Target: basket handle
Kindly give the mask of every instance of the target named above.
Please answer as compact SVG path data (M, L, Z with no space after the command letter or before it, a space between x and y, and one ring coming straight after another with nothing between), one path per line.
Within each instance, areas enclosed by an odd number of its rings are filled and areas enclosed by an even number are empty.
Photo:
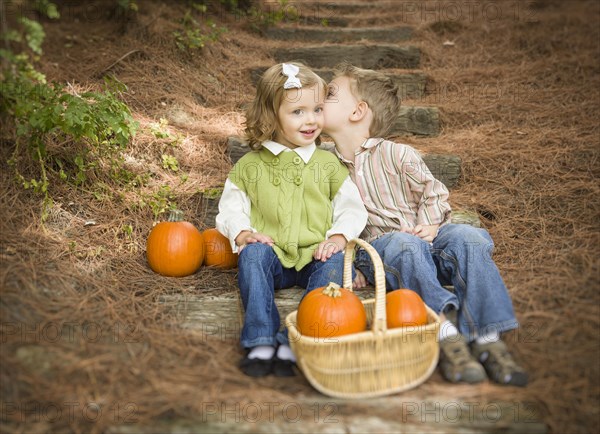
M352 266L354 258L354 250L356 245L365 249L370 256L374 266L375 282L375 304L372 331L377 334L387 331L386 307L386 288L384 267L380 257L376 250L368 243L360 239L355 238L349 241L346 246L345 251L343 277L343 287L352 291Z

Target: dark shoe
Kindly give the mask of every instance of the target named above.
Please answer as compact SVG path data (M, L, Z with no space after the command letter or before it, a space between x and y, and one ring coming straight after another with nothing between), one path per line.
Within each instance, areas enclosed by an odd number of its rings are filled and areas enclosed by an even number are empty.
M272 370L273 374L277 377L292 377L297 375L294 370L294 366L296 366L296 363L290 360L285 360L279 359L276 355L273 359L273 365Z
M505 385L510 385L522 387L526 386L528 381L528 376L524 369L517 364L509 353L505 343L499 339L499 341L482 344L473 343L472 348L473 356L477 358L484 367L489 377L497 383Z
M471 354L464 336L459 334L445 339L440 342L440 368L443 376L446 380L454 383L463 382L472 384L481 382L486 379L486 374L483 367Z
M273 364L273 359L266 359L253 358L251 359L246 356L242 360L239 365L240 370L245 374L252 377L263 377L268 375L272 372Z

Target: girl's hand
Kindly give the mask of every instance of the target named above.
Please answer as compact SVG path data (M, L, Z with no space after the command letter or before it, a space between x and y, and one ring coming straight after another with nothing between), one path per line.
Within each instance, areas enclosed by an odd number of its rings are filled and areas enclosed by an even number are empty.
M266 244L273 247L274 241L270 236L258 232L254 233L247 231L242 231L235 239L236 244L240 247L240 251L245 245L255 243L261 243Z
M335 234L326 240L320 243L315 251L313 255L314 259L324 262L328 259L334 254L344 249L347 243L346 239L343 235Z
M356 289L360 289L366 287L368 282L367 281L366 277L364 275L360 270L356 269L355 268L356 274L356 276L353 282L353 288Z
M412 230L412 234L422 239L427 242L432 242L437 235L438 229L440 225L436 224L437 225L419 225L415 226Z

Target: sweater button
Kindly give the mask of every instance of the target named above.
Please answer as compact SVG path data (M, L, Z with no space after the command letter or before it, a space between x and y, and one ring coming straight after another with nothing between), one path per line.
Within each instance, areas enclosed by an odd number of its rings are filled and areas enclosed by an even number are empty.
M279 163L279 159L278 157L274 157L271 162L273 166L274 165L278 165Z
M279 177L277 177L273 179L273 185L278 186L279 186L281 181Z
M300 185L301 185L303 181L302 177L298 176L296 177L295 177L294 181L295 185L299 186Z
M298 156L297 156L293 158L293 162L295 165L299 165L301 162L302 161L300 157Z

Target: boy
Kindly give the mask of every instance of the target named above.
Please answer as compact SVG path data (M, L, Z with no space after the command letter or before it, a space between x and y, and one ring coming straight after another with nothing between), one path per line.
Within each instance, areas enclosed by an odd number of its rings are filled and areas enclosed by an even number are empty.
M447 188L432 176L418 153L411 147L382 139L396 119L400 106L397 86L383 74L345 64L338 67L334 80L330 84L324 109L325 121L324 130L335 142L337 155L348 168L369 213L367 225L361 236L377 250L385 266L387 289L410 288L418 292L426 304L439 313L442 319L440 331L440 366L443 376L450 382L479 383L488 377L497 383L520 386L526 386L527 374L514 362L499 334L518 327L509 295L491 255L493 243L487 231L466 225L450 224L450 210ZM374 280L372 264L366 252L358 251L355 265L372 284ZM443 284L453 284L455 293L445 290ZM356 279L358 285L364 284L364 276Z

